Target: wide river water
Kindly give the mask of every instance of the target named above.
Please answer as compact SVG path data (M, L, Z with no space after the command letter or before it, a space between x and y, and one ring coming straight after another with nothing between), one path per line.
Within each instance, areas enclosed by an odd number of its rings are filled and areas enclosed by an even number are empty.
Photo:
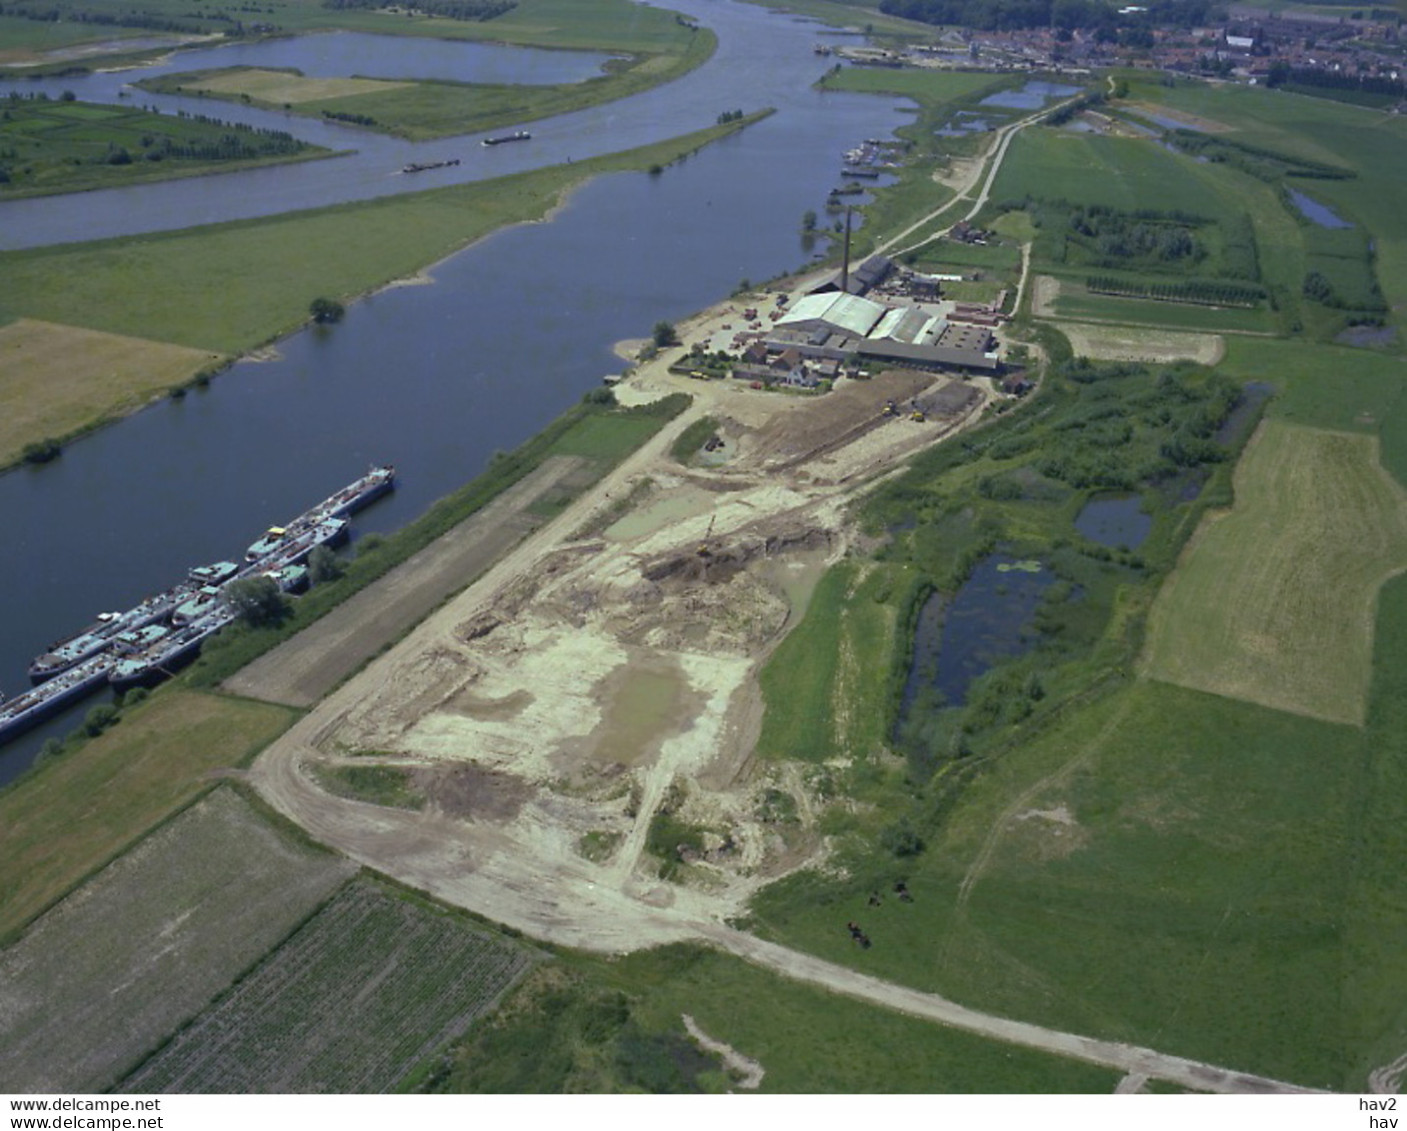
M708 64L678 82L615 104L532 125L533 141L485 150L472 138L415 146L221 103L196 102L201 111L289 129L301 136L361 147L354 157L127 190L38 199L0 206L0 243L15 246L162 228L429 187L429 182L393 174L403 161L450 154L466 158L451 179L469 179L638 145L710 125L722 109L775 107L778 113L662 172L602 177L579 190L552 222L504 230L433 268L434 285L391 288L353 305L342 325L284 339L276 361L239 363L204 391L159 404L72 445L52 464L0 475L0 509L8 529L0 559L0 688L12 695L26 687L25 666L52 640L78 630L99 610L123 608L180 578L188 566L236 555L269 524L290 518L379 461L400 468L399 490L355 519L357 532L395 529L482 470L494 451L521 443L620 365L610 347L621 338L646 336L657 319L677 320L727 295L741 279L764 280L806 263L799 222L838 181L841 153L864 138L888 135L907 115L893 99L812 90L830 61L814 54L819 27L728 0L687 0L676 5L719 33L720 50ZM24 770L45 738L72 730L95 698L0 750L0 782ZM68 78L59 85L87 98L115 101L119 84L91 90ZM293 43L277 43L279 66L302 66ZM175 69L213 65L178 56ZM259 46L244 46L243 62L258 61ZM137 92L136 103L177 104ZM420 45L439 60L443 44Z

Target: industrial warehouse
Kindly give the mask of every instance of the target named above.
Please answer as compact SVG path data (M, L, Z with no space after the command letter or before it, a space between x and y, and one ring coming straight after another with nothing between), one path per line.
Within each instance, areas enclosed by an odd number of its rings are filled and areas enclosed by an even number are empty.
M941 298L941 280L901 269L885 256L872 256L852 272L844 269L795 301L779 295L775 309L762 316L755 308L742 312L748 323L725 344L742 359L731 370L736 378L805 387L871 366L899 365L912 369L957 369L970 373L996 375L1001 367L992 330L1003 320L1001 297L990 304L959 303ZM901 305L887 305L882 299L900 300Z

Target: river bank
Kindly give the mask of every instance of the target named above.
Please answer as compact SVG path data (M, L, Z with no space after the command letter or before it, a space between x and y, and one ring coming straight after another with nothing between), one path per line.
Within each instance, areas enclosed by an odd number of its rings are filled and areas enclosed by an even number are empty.
M772 111L763 111L665 142L618 154L468 185L273 218L206 227L158 238L134 237L34 252L0 253L0 310L54 326L59 337L95 341L94 329L110 337L111 349L94 349L68 364L62 384L44 379L53 359L39 350L9 356L0 381L0 400L31 405L29 413L11 416L0 430L0 469L20 465L26 445L48 442L61 446L165 397L193 391L243 358L277 349L280 341L306 325L309 297L323 295L352 304L409 281L433 282L426 273L488 237L520 225L550 223L583 185L603 174L664 168L767 117ZM113 382L114 357L137 346L151 355L184 357L193 351L207 356L154 385L150 365ZM292 268L273 278L260 265L275 254ZM48 404L34 405L35 383L42 383ZM375 232L375 238L348 240L347 231ZM79 312L91 325L78 328L67 321Z

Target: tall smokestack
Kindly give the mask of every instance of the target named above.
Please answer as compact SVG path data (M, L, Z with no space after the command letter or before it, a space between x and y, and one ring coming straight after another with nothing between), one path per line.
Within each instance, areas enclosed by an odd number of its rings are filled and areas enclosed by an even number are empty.
M846 206L846 216L842 271L840 279L840 289L842 293L848 293L848 284L850 251L852 207Z

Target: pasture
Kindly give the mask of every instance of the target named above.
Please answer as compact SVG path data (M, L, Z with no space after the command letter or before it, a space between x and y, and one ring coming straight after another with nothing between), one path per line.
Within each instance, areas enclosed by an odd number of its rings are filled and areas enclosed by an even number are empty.
M327 1093L377 1093L391 1090L413 1069L489 1010L534 961L529 950L470 924L461 916L362 879L349 884L240 981L123 1081L119 1090L128 1092Z
M1320 1086L1356 1090L1364 1084L1351 1065L1364 1043L1365 1018L1402 1009L1401 984L1388 992L1389 1001L1346 1007L1339 995L1346 976L1361 990L1387 990L1396 960L1353 969L1346 920L1370 934L1384 919L1354 905L1354 848L1368 744L1360 732L1162 684L1138 682L1088 702L985 766L918 857L884 859L877 853L841 880L802 876L774 885L755 902L754 929L868 973L940 992L974 1008ZM874 940L869 951L855 950L843 928L854 918ZM888 893L904 877L914 902L901 903ZM1389 1027L1400 1042L1407 1034L1399 1022ZM939 805L932 792L919 807Z
M992 200L998 204L1033 199L1105 206L1125 212L1147 209L1163 212L1179 211L1218 220L1228 214L1228 204L1204 178L1195 164L1144 139L1089 135L1047 128L1030 128L1015 137L993 187Z
M0 401L7 409L0 421L0 467L16 462L27 444L45 437L61 438L139 406L227 360L220 354L162 342L21 318L0 328Z
M291 723L296 714L285 708L166 688L139 705L123 709L119 723L0 792L0 940L11 938L21 927L209 787L213 772L242 765Z
M1349 179L1301 181L1299 186L1341 214L1361 223L1374 239L1377 275L1389 308L1407 302L1407 219L1400 206L1400 187L1407 175L1407 124L1401 117L1321 98L1259 88L1180 83L1172 88L1156 88L1158 101L1177 110L1214 117L1233 129L1222 137L1302 158L1350 169L1357 175Z
M220 71L196 72L171 76L164 81L182 91L239 97L246 95L251 99L270 104L300 103L381 93L410 86L410 83L358 78L309 78L295 71L254 68L232 68Z
M757 746L758 755L765 758L793 758L819 764L837 757L863 756L883 746L889 701L890 664L902 609L895 593L895 580L889 571L842 563L829 569L815 588L802 623L786 635L762 669L759 681L768 708ZM839 711L834 705L842 701L853 706Z
M1152 678L1332 721L1361 725L1365 720L1372 665L1372 647L1378 590L1389 576L1407 567L1407 494L1382 470L1374 437L1309 429L1270 421L1247 450L1235 477L1236 504L1230 513L1208 517L1153 606L1143 670Z
M234 790L219 789L167 823L37 920L19 941L0 953L0 1087L9 1092L100 1092L115 1083L157 1043L197 1012L249 965L274 946L353 872L353 866L340 858L283 839Z
M1230 334L1243 333L1267 334L1273 331L1275 324L1274 315L1267 310L1217 306L1091 293L1082 279L1061 278L1053 300L1043 307L1057 318L1172 330L1183 330Z

